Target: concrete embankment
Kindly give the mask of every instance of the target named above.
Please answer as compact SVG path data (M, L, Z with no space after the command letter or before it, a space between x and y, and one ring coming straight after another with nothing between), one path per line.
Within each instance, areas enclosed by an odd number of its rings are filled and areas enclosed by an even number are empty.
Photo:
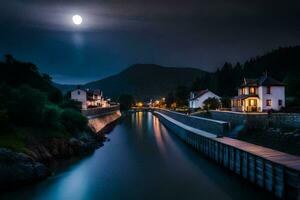
M194 122L187 125L183 120L177 120L183 117L181 114L177 114L166 111L157 110L154 113L169 129L185 142L209 158L227 169L251 182L256 185L272 193L277 197L284 199L300 199L300 157L294 156L267 148L226 137L218 138L215 134L202 130L201 129L201 125L196 126L197 122ZM190 121L190 116L185 115L186 121ZM211 123L208 120L207 123Z
M198 128L198 129L212 133L216 135L227 135L227 134L230 130L230 128L229 123L224 121L211 119L195 116L188 116L184 114L164 109L158 109L157 111L170 117L182 123L191 127Z
M44 139L31 138L27 146L27 150L26 154L12 151L4 148L0 148L0 190L13 189L19 186L24 185L44 179L53 174L47 166L52 163L64 159L68 159L75 156L82 156L90 153L101 146L105 140L105 134L121 116L119 109L114 112L110 112L107 114L103 114L89 119L89 125L94 132L95 133L85 132L76 134L69 138L42 138Z
M89 119L89 125L93 131L97 133L101 131L103 131L112 123L113 123L121 117L121 115L120 111L115 111L115 112L105 115L97 116L99 117L94 117Z
M265 113L245 113L241 112L223 111L210 110L209 113L211 118L216 120L220 120L229 122L233 126L239 125L243 125L248 129L264 130L270 127L281 128L281 127L286 128L300 128L300 114L298 113L269 113L271 114Z

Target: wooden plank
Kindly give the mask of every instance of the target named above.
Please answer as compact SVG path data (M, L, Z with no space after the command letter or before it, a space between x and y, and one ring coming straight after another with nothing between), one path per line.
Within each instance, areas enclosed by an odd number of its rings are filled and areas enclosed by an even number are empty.
M242 141L226 137L222 137L224 138L210 138L212 139L226 145L232 146L243 151L250 153L257 156L273 162L284 166L290 168L300 171L300 157L298 156L291 155L283 152L278 151L268 148L249 143Z

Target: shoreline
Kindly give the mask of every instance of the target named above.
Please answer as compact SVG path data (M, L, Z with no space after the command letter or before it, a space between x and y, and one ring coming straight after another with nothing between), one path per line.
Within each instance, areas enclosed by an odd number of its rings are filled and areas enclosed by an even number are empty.
M5 148L0 148L0 191L4 192L7 191L12 191L18 188L44 180L53 175L54 169L55 164L66 160L78 157L84 157L93 153L97 149L103 146L105 141L107 140L106 135L108 133L115 127L121 117L121 112L117 112L106 115L103 115L96 118L97 120L92 122L91 124L89 119L89 125L93 132L83 132L71 138L56 138L58 137L38 139L33 138L29 146L28 145L29 152L24 153L18 152Z

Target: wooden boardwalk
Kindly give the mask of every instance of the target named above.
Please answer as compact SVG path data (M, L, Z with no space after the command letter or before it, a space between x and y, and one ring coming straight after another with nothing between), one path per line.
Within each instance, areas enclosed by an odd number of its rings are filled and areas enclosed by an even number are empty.
M233 146L236 148L241 150L252 154L281 165L300 171L300 157L289 154L275 150L257 145L242 141L239 140L226 137L222 137L224 138L214 138L214 140L226 145Z

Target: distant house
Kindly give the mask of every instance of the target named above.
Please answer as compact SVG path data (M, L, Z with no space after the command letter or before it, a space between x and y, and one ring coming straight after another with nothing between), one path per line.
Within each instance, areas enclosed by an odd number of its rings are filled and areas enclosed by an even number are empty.
M190 95L189 104L189 108L194 109L199 108L203 108L204 104L202 103L209 98L215 98L220 99L220 97L207 89L205 90L203 90L195 92L191 92Z
M271 110L279 110L283 107L285 107L285 88L284 84L270 77L266 74L261 77L257 79L245 79L241 85L238 89L238 95L233 98L231 102L233 111L254 112L261 112Z
M71 99L82 103L82 109L85 109L95 107L107 107L108 105L107 101L103 98L102 93L100 90L98 90L82 89L79 88L72 91L71 92Z

